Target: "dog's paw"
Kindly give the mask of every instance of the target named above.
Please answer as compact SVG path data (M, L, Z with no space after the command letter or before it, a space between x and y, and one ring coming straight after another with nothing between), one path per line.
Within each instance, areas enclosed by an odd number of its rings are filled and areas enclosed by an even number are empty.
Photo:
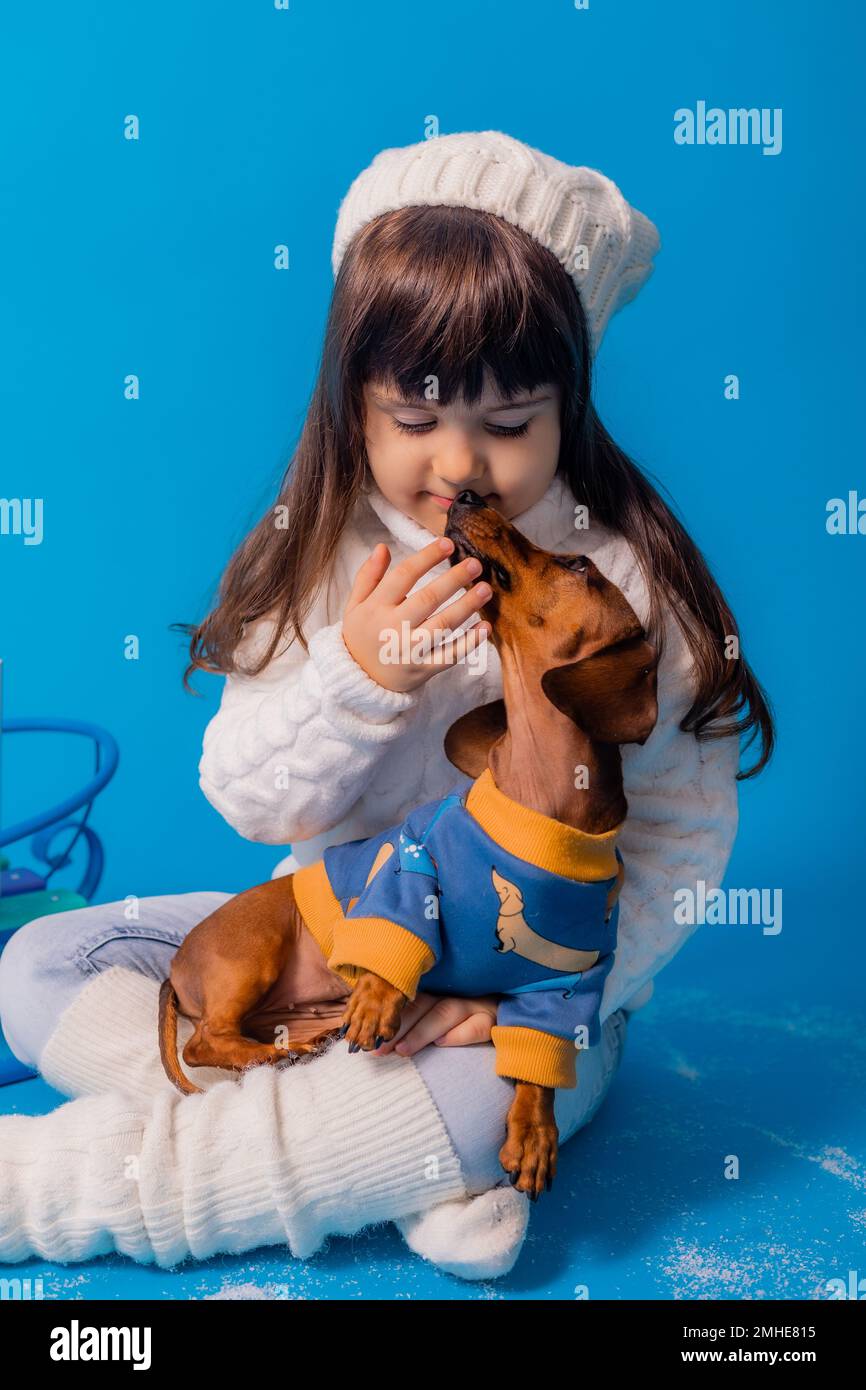
M348 1001L338 1036L347 1038L350 1052L374 1050L384 1042L391 1040L398 1032L403 1008L407 1000L407 996L387 982L371 972L365 972L358 980Z
M543 1191L550 1191L556 1172L558 1149L558 1130L554 1119L523 1120L508 1118L506 1140L499 1153L499 1160L516 1190L524 1192L534 1203Z

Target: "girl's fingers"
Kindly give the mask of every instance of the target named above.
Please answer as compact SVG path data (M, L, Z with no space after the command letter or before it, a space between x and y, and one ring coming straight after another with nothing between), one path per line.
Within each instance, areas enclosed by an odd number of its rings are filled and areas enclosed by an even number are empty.
M446 1033L434 1040L436 1046L464 1046L490 1041L492 1027L495 1021L487 1012L477 1012L451 1029Z
M379 542L358 570L344 611L349 612L372 594L386 572L391 557L388 546Z
M429 617L447 600L461 589L468 590L481 572L481 563L473 557L470 557L454 566L445 574L437 577L409 596L401 603L399 616L406 619L414 626L423 622Z
M453 542L443 537L436 540L400 562L390 569L381 582L378 596L383 602L395 606L402 603L413 586L430 568L446 559L453 549Z
M492 630L490 622L482 621L445 639L441 639L441 630L430 633L423 627L412 633L410 638L413 666L423 668L448 668L464 660L489 639Z
M412 1056L425 1046L443 1039L450 1039L446 1045L463 1045L490 1040L492 1027L496 1017L496 1004L492 1000L489 1007L479 1007L481 1000L442 997L412 1025L398 1042L395 1049L399 1055Z
M453 602L436 612L425 621L419 622L418 631L439 632L446 629L455 632L492 597L492 589L487 583L474 585Z
M394 1051L397 1044L407 1033L416 1026L421 1018L437 1006L439 1001L437 996L427 994L419 990L416 994L415 999L407 1003L402 1013L398 1030L395 1036L374 1050L374 1055L378 1056L387 1054Z

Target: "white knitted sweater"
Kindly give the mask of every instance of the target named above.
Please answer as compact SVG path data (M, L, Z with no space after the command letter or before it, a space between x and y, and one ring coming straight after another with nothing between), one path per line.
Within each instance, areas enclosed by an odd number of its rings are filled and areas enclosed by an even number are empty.
M395 562L432 541L432 534L391 505L371 483L341 537L333 581L320 591L306 627L310 654L297 643L283 645L259 677L227 677L219 710L205 730L199 785L215 808L245 838L272 844L291 844L293 853L276 866L274 877L319 859L327 846L375 833L398 822L415 806L445 795L459 775L444 756L443 739L452 722L467 710L502 696L500 661L491 643L484 674L464 663L438 673L414 693L393 693L376 684L351 657L341 637L342 614L356 571L378 542L385 541ZM658 673L659 720L647 744L623 748L624 785L630 811L620 841L626 867L615 963L606 983L601 1020L628 1001L641 1002L650 994L643 987L677 951L694 928L675 924L673 892L700 878L713 887L721 883L737 828L737 739L700 744L677 726L691 702L691 658L676 620L666 614L665 649ZM515 521L531 541L550 550L586 553L622 591L643 622L650 604L645 583L630 546L622 537L597 525L575 530L573 496L558 476L541 499ZM273 632L273 621L264 618L247 633L239 655L244 663ZM416 586L449 569L447 559Z

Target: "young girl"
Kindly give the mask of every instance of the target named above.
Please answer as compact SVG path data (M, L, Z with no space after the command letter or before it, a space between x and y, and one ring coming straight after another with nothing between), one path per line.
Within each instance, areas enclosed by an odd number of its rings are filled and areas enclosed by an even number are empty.
M648 999L652 979L689 933L674 923L673 890L698 878L720 884L735 835L738 734L759 736L758 772L772 749L772 725L762 692L745 661L724 654L736 624L697 549L650 483L608 436L590 400L591 362L610 316L639 291L659 244L654 226L596 171L569 167L496 131L446 136L381 153L353 183L340 209L332 257L336 279L320 372L296 454L277 500L229 563L215 610L191 633L192 666L227 675L220 710L206 729L199 776L205 796L244 837L294 848L275 875L318 860L327 846L383 830L460 780L443 753L443 736L459 715L502 694L498 657L478 613L492 593L475 560L451 567L443 529L450 499L472 487L544 549L587 554L623 592L660 648L658 725L646 744L622 749L629 815L621 840L626 866L615 964L604 989L602 1042L580 1056L578 1088L555 1095L561 1143L592 1117L618 1068L629 1013ZM349 1056L345 1042L298 1066L250 1071L238 1085L219 1073L194 1075L207 1094L184 1101L168 1087L155 1054L155 991L184 935L228 895L198 893L142 901L134 922L117 903L33 922L16 934L0 961L0 1017L11 1048L68 1095L90 1096L43 1119L0 1119L0 1150L9 1164L0 1211L0 1256L73 1259L116 1248L158 1262L288 1240L294 1255L312 1254L325 1236L396 1218L412 1247L457 1274L491 1277L512 1267L525 1229L527 1199L506 1185L498 1160L513 1086L495 1074L490 1036L497 1000L437 999L422 993L406 1008L399 1036L373 1054ZM382 632L434 635L469 624L468 638L427 659L384 659ZM136 1182L121 1178L118 1155L139 1155ZM51 1161L73 1131L84 1154Z

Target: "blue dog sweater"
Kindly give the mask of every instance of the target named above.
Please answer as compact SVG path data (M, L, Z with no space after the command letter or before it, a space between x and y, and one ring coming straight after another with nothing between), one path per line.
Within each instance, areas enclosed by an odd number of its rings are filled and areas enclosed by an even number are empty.
M621 828L593 836L521 806L498 790L488 769L477 780L411 812L400 826L326 850L323 860L296 873L293 884L298 908L325 953L329 967L353 984L362 971L371 970L413 999L420 984L427 993L467 996L501 994L493 1034L498 1074L549 1086L574 1087L576 1052L600 1040L599 1014L605 980L613 964L623 865L616 841Z

